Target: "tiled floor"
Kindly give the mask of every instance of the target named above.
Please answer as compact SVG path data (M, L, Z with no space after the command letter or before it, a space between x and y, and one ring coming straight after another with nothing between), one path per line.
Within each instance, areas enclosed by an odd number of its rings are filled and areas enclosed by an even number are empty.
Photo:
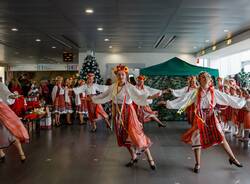
M0 165L0 184L78 184L82 183L95 184L195 184L250 184L250 148L243 144L228 136L228 139L240 161L244 164L244 169L239 169L228 164L228 158L220 146L213 147L203 152L202 159L202 168L200 174L193 174L192 169L194 164L192 152L190 146L183 144L180 140L180 135L186 130L187 126L185 122L169 122L167 128L158 128L155 123L145 124L145 131L154 143L151 149L157 165L157 171L150 170L144 155L135 168L127 168L123 165L130 159L126 149L117 147L115 138L113 134L106 130L105 126L99 123L99 131L95 134L90 133L87 126L81 126L77 125L55 128L51 131L41 131L40 134L33 134L31 143L25 146L25 150L28 158L25 164L20 163L13 147L7 151L7 158L6 163Z

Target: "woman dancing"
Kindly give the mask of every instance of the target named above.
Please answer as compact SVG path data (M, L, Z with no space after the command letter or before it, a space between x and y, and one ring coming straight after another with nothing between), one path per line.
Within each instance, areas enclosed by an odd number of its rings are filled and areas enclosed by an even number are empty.
M194 172L199 173L201 161L201 148L207 148L217 144L221 144L229 157L229 163L237 166L238 167L243 167L240 163L236 158L231 149L223 133L221 125L216 117L214 108L216 104L230 106L239 109L246 105L246 100L242 99L228 95L217 90L211 85L211 76L206 72L201 72L198 77L198 82L200 83L200 87L198 89L191 91L187 93L183 96L172 101L162 102L158 104L165 104L168 109L179 109L179 112L183 112L189 105L195 104L195 115L193 125L182 137L182 140L186 143L191 143L194 151L196 164L195 163Z
M26 159L21 143L28 142L29 138L28 132L27 131L20 120L17 116L9 107L6 103L11 104L13 104L15 100L14 99L16 96L10 92L6 86L1 82L0 83L0 162L4 162L5 160L5 154L3 150L7 148L13 144L15 145L19 153L21 162L22 162L23 164Z
M159 120L157 116L158 114L158 112L157 111L153 111L149 105L150 104L154 101L151 100L148 100L148 105L144 106L141 106L134 104L135 109L137 113L138 117L140 121L140 122L145 123L153 120L153 121L157 122L158 126L161 127L166 127L166 124L165 124ZM137 89L142 91L148 94L149 95L159 94L162 95L162 94L167 92L167 90L160 90L151 88L148 86L144 85L145 77L146 76L141 75L137 77L137 82L136 87Z
M122 65L118 65L114 70L114 72L117 78L117 82L112 85L103 93L99 95L91 97L91 99L94 103L99 104L103 104L107 102L112 101L112 113L115 131L117 138L118 145L126 147L131 155L131 161L125 166L130 167L139 161L138 160L137 155L144 151L148 159L149 164L152 170L155 170L156 168L154 161L150 152L149 148L152 144L149 138L144 134L143 129L142 123L138 119L136 112L133 106L133 102L141 106L146 106L148 103L148 99L158 98L159 94L155 94L154 96L148 96L148 94L142 91L140 91L134 86L128 82L128 67Z

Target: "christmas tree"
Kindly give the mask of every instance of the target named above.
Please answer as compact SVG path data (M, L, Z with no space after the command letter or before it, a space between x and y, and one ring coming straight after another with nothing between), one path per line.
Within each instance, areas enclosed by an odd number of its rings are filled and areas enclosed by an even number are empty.
M97 64L96 59L95 57L91 55L87 55L82 66L80 73L80 79L82 79L86 81L87 77L87 74L90 73L94 73L95 75L95 82L99 84L102 84L103 82L103 80L100 74L100 71L98 63Z

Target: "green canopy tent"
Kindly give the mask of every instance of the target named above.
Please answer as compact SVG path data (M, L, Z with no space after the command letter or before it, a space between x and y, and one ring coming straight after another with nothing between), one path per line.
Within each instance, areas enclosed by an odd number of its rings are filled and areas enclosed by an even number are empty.
M193 65L190 64L176 57L173 58L163 63L149 67L141 69L139 73L148 76L185 76L198 75L201 71L205 71L209 73L211 75L215 77L219 77L219 73L217 69L213 69L205 67L201 67Z
M176 57L175 57L163 63L142 69L140 70L140 74L142 74L148 76L148 78L145 82L145 84L151 87L158 89L166 89L170 88L175 89L179 89L187 85L187 76L196 75L198 75L201 71L205 71L209 73L214 77L218 77L219 73L218 71L219 70L202 67L195 66L188 63ZM153 109L154 109L158 110L159 114L158 115L161 120L169 121L170 120L184 120L187 118L182 114L180 115L176 113L176 110L169 110L165 108L160 108L157 104L158 99L157 101L156 99L152 105L151 105ZM163 95L161 101L162 99L166 100L170 100L175 98L169 93L164 95Z

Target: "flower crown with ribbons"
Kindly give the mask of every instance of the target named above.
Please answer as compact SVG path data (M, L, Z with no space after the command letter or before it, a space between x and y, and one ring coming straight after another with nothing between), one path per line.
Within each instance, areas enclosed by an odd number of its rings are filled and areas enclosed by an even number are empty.
M123 65L119 64L121 65L117 65L113 70L114 74L116 74L120 71L122 71L126 73L127 75L129 71L129 68L127 66Z
M137 78L137 80L144 81L146 80L146 77L143 75L139 75Z

